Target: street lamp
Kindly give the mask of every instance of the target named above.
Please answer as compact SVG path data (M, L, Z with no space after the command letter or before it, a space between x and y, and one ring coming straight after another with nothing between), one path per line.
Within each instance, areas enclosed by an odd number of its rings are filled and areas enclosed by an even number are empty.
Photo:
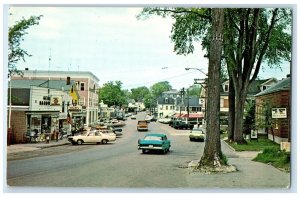
M195 81L194 85L195 84L200 84L205 91L205 98L204 96L205 100L205 109L204 118L206 122L206 115L207 107L206 109L207 105L207 86L205 82L203 83L198 83L196 80L197 80L199 79L195 79ZM196 70L200 72L206 76L207 78L208 76L209 75L201 70L203 69L195 68L188 67L184 69L187 70ZM205 84L205 86L202 85ZM204 80L206 80L205 78Z
M195 68L188 67L184 69L188 71L189 70L197 70L206 76L208 76L208 74L206 74L206 73L201 70L203 69Z

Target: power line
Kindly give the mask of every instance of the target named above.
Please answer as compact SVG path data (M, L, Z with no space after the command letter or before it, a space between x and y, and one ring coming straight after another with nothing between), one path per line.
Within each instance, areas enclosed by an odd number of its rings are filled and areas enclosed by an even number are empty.
M137 86L145 85L151 83L157 83L163 81L165 81L171 79L180 77L194 73L196 71L193 71L189 72L182 74L166 78L158 80L150 81L142 83L135 84L131 84L123 87L123 88L127 88Z

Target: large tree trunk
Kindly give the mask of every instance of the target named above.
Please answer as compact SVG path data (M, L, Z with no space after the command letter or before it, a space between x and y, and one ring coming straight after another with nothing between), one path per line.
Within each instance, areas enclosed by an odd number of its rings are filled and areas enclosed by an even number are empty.
M246 92L240 90L238 94L236 90L235 95L235 115L234 130L235 128L234 135L234 142L241 144L245 143L245 141L243 137L243 124L244 108L246 97Z
M206 142L205 145L204 152L199 164L199 167L213 167L222 165L222 159L220 137L220 125L219 121L220 107L220 78L221 58L223 34L223 24L224 16L223 9L212 9L212 40L210 46L209 60L208 77L208 85L207 120Z
M233 81L231 77L230 76L229 83L229 105L228 122L228 137L229 141L233 141L234 137L234 129L235 111L235 94Z

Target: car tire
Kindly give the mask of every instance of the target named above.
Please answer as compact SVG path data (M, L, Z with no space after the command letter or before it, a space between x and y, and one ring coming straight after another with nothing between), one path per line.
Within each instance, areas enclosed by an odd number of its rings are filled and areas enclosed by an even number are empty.
M83 144L83 140L77 140L77 144L80 145L82 145Z
M107 144L108 140L104 139L100 142L103 144Z
M144 149L142 149L142 153L145 154L146 152L146 150Z

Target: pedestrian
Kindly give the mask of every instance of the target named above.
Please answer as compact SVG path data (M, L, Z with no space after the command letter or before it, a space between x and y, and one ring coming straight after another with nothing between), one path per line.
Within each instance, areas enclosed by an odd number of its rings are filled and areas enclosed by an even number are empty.
M45 137L46 135L46 144L48 144L50 140L50 138L49 133L46 133Z
M58 141L59 131L57 129L55 132L56 140L57 143Z

